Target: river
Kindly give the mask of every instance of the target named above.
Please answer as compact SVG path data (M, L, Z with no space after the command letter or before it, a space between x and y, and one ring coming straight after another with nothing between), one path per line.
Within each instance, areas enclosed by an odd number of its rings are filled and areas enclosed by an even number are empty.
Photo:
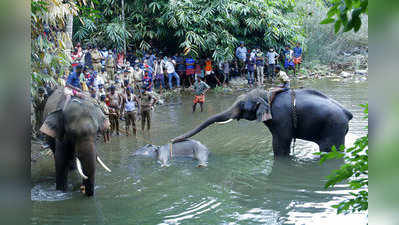
M131 157L133 151L149 142L158 145L166 144L170 139L191 129L209 116L226 109L237 97L232 95L219 96L208 94L203 113L191 113L192 96L184 96L169 104L157 107L153 115L151 136L144 136L139 131L137 138L123 136L113 137L110 144L97 144L97 149L106 165L113 170L110 174L97 165L95 198L87 198L79 192L80 179L74 171L69 175L69 189L66 193L55 191L55 176L54 163L51 157L32 164L31 176L32 184L31 194L32 204L31 224L146 224L311 224L367 224L367 215L363 213L344 215L336 215L336 211L331 206L348 197L350 191L346 185L339 185L333 190L324 189L326 177L333 169L337 169L343 162L338 160L329 161L320 166L319 157L312 154L318 151L316 144L298 140L292 157L274 160L271 141L271 134L263 124L242 120L223 125L214 125L193 137L207 146L211 152L207 168L196 168L197 164L190 159L174 159L170 167L161 167L155 160ZM297 85L316 89L337 100L354 114L346 140L346 144L352 144L356 138L366 134L365 126L369 123L363 119L362 109L359 104L367 102L368 82L347 82L325 79L300 81Z

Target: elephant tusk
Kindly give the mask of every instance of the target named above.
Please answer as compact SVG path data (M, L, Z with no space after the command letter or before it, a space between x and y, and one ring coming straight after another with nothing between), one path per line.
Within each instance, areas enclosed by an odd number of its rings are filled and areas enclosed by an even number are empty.
M233 119L229 119L229 120L222 122L217 122L217 124L226 124L232 121L233 121Z
M111 172L111 170L103 163L101 159L97 156L97 158L96 158L98 163L106 170L109 172Z
M77 168L79 175L83 177L84 179L88 179L89 178L85 175L84 174L82 170L82 166L80 161L77 157L76 159L76 162Z

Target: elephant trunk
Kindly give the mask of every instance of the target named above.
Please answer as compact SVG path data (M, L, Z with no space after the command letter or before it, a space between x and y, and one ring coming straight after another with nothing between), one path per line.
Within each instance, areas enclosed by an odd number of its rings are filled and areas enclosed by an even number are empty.
M94 195L95 176L95 172L96 168L95 169L97 155L95 150L93 138L89 138L84 140L77 140L75 147L77 168L79 173L83 178L84 193L88 196Z
M212 116L198 126L192 130L180 136L173 139L172 140L173 143L175 143L191 137L198 133L202 130L216 122L216 123L220 123L222 124L227 123L234 119L238 119L239 112L238 108L235 103L232 107L225 111Z

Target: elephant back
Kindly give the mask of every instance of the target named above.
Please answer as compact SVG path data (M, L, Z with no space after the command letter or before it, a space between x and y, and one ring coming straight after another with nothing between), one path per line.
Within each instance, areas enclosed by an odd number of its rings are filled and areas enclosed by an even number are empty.
M46 118L49 114L58 110L62 109L66 99L63 89L63 87L58 87L58 88L54 90L47 100L44 110L44 118Z

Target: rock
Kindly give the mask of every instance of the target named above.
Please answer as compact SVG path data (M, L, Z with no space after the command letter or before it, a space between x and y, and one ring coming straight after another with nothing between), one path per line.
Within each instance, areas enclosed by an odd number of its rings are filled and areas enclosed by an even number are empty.
M343 70L340 74L341 77L346 78L350 77L353 75L351 73L344 71Z
M361 75L365 75L364 76L368 75L368 70L357 70L356 69L355 74Z

